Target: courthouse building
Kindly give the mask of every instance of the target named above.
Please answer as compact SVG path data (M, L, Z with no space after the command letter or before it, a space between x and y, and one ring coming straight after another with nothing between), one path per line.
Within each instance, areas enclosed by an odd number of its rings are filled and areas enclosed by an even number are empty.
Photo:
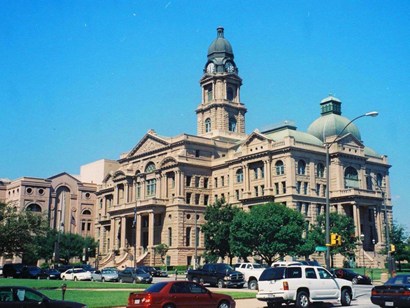
M162 242L170 247L165 260L170 265L192 265L196 255L199 263L203 263L204 239L199 227L205 222L204 213L206 206L221 198L227 202L245 209L269 202L278 202L301 212L309 224L314 224L318 215L324 213L326 200L326 144L335 141L330 148L330 210L352 217L356 228L356 236L364 235L363 250L358 251L356 258L357 263L373 264L382 260L376 252L385 245L385 212L388 220L392 220L392 208L389 184L389 164L386 156L379 154L364 144L358 128L354 123L346 126L351 121L342 115L342 102L333 96L325 97L318 105L318 118L313 117L307 132L299 131L293 122L287 121L247 134L245 130L247 108L241 100L240 94L242 83L231 44L224 37L224 29L219 27L216 38L209 47L203 68L199 68L201 91L201 101L196 111L197 135L183 134L174 137L162 136L151 130L127 153L121 156L116 169L106 174L96 193L95 220L95 236L99 243L100 266L122 266L142 263L159 265L159 259L154 252L154 247Z

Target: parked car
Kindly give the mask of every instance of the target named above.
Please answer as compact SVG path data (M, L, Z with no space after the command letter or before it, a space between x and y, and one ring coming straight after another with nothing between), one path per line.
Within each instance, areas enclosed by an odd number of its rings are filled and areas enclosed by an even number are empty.
M143 270L148 273L153 277L160 277L160 271L155 268L151 266L138 266L138 268Z
M247 283L249 289L254 290L256 290L258 285L258 281L260 276L265 269L266 267L262 266L261 264L253 263L240 263L235 269L240 272L244 274L244 278Z
M185 281L172 281L170 282L161 282L154 284L142 292L133 292L129 295L127 308L151 307L152 308L175 307L191 307L189 306L202 307L229 308L235 308L236 305L231 296L222 294L214 293L210 291L201 285L193 282Z
M244 275L240 272L236 271L230 266L226 264L222 263L209 263L195 270L191 269L187 271L186 278L187 280L204 284L208 283L212 286L217 286L220 288L229 287L233 287L242 288L245 282Z
M100 270L97 270L92 272L91 275L91 279L92 281L111 282L117 282L119 279L118 275L118 271L113 269L104 269Z
M122 283L124 282L137 283L137 282L142 283L151 283L152 281L152 277L150 274L139 268L126 267L123 271L119 271L118 274L119 281Z
M333 274L338 278L340 278L352 281L353 284L366 284L371 285L372 283L371 278L367 276L359 274L350 269L346 269L345 268L341 269L336 269L332 270Z
M302 265L302 263L298 261L276 261L271 264L271 267L284 267L294 265Z
M349 306L354 296L354 291L352 283L346 280L337 278L324 268L316 266L295 265L284 267L275 267L266 269L262 274L258 283L259 288L256 298L261 301L267 302L268 308L278 307L283 303L295 303L296 307L303 308L309 307L311 303L338 300L342 306Z
M373 287L371 291L371 301L372 303L381 307L410 307L410 274L400 274L387 280L383 285Z
M3 276L6 278L10 277L15 278L20 278L21 274L21 271L24 265L21 263L8 263L3 265Z
M88 271L83 270L85 269L79 268L75 268L73 269L69 269L61 274L61 279L66 280L75 280L73 281L82 280L91 280L91 273Z
M61 272L55 269L53 269L47 268L49 269L44 269L42 270L46 279L60 279Z
M33 289L27 287L15 286L0 286L0 306L5 308L10 307L29 308L36 307L59 308L86 308L87 305L76 302L69 301L55 300L49 298L43 294Z
M159 267L155 267L159 273L159 277L168 277L168 273L167 271L162 269Z
M36 266L23 266L22 270L21 271L20 278L31 279L43 279L47 278L47 276L42 269Z
M321 266L319 262L316 260L296 260L296 262L298 262L304 265L320 266Z

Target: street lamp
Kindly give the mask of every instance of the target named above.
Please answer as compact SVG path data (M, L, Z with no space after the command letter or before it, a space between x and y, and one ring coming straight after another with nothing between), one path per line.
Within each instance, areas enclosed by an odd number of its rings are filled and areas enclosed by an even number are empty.
M363 260L364 275L366 275L365 261L364 246L364 242L365 236L366 235L362 234L361 233L360 238L362 246Z
M373 253L374 257L374 259L376 254L375 251L375 247L376 241L373 237L372 241L374 254Z
M338 139L344 132L349 125L355 121L360 118L369 116L372 117L376 117L379 113L375 111L371 111L373 112L368 112L359 116L358 116L346 124L339 134L335 137L333 141L328 143L325 142L326 152L326 223L325 221L326 228L325 232L326 240L326 255L325 259L326 263L326 268L330 270L330 223L329 218L330 198L329 194L330 188L330 174L329 165L330 167L329 150L330 148Z

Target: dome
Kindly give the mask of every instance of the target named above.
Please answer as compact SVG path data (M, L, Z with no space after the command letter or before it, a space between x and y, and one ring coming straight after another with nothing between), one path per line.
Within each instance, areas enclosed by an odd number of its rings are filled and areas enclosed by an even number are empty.
M295 126L293 122L289 121L285 121L283 124L275 125L272 127L267 128L262 131L262 134L268 138L276 142L284 140L287 137L293 137L296 141L318 146L323 146L323 142L316 137L310 134L301 131L297 131Z
M224 38L224 28L222 27L218 27L217 30L217 37L211 44L208 49L208 59L228 57L233 59L234 58L231 44Z
M355 124L353 123L346 127L350 120L340 115L332 113L328 113L315 120L309 127L307 131L310 134L316 137L322 141L325 141L327 137L332 136L338 136L342 131L345 127L344 133L342 134L346 134L350 133L357 139L361 142L361 136L359 130Z
M327 137L332 136L337 136L343 132L343 134L351 134L357 139L361 142L361 136L359 131L357 127L353 122L349 124L350 120L347 118L342 116L341 110L341 106L342 102L331 94L320 102L321 110L321 116L312 123L309 127L307 131L310 134L316 137L322 141L325 141Z

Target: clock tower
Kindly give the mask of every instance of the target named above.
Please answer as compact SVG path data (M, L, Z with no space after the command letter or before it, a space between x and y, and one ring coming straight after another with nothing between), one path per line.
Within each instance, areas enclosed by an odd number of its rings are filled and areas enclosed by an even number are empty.
M245 130L245 114L247 110L244 105L240 102L240 88L242 84L242 80L238 74L238 69L234 61L234 57L231 45L224 37L224 28L218 26L217 31L217 37L211 44L208 49L207 61L204 68L204 73L200 81L202 92L202 101L196 110L197 118L197 135L218 139L241 139L246 137Z

